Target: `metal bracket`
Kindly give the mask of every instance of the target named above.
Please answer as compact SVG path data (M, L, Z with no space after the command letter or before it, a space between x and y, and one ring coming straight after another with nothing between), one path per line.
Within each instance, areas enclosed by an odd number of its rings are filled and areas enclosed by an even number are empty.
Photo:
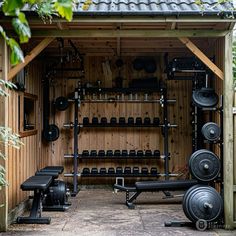
M236 113L236 107L233 107L232 110L234 116Z
M122 186L124 186L124 177L116 177L116 184L118 184ZM115 189L114 192L116 193L120 190L117 189Z

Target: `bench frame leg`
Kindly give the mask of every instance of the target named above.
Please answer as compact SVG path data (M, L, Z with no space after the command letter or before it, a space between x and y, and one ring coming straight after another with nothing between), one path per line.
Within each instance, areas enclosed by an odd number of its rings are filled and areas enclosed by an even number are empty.
M135 207L135 205L133 203L134 199L135 201L136 199L141 193L141 191L137 191L132 194L131 196L129 195L130 191L126 191L126 204L129 209L134 209Z
M41 217L42 209L42 203L43 195L43 191L39 190L34 190L34 196L31 211L30 210L30 215L27 217L18 217L17 219L17 223L28 224L50 224L51 218L49 217Z

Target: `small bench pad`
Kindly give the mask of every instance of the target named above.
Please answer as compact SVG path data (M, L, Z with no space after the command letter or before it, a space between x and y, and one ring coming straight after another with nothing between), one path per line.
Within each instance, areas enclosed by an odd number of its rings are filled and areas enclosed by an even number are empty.
M54 179L58 178L59 174L58 172L54 171L48 172L50 171L38 171L34 174L37 176L50 176Z
M168 191L175 190L182 190L187 189L196 184L198 184L198 181L196 180L166 180L164 181L147 181L137 182L136 181L135 186L137 190L148 191L161 191L170 190Z
M31 177L27 179L24 183L21 184L21 188L23 191L32 190L38 190L36 189L42 190L46 190L48 188L52 181L52 177L50 176L31 176Z
M39 171L44 172L50 171L48 172L50 172L54 171L59 173L59 174L63 173L64 169L64 167L62 166L47 166L45 167Z

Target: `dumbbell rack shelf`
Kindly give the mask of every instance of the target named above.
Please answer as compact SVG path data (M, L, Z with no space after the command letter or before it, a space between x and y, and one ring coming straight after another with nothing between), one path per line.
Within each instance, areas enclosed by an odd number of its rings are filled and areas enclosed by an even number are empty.
M105 160L118 159L134 159L138 160L149 159L153 159L158 160L165 159L165 157L164 155L156 156L83 156L82 154L78 154L78 159L90 160L91 158L91 160L96 159L100 160L101 159ZM66 154L65 153L64 158L74 158L74 155L72 154Z
M73 177L73 191L72 195L75 196L78 191L78 177L165 177L166 180L173 176L178 176L178 174L171 174L169 171L169 162L170 156L168 148L168 129L179 127L175 124L171 124L168 119L168 112L167 108L168 104L176 103L175 99L167 100L167 87L163 86L161 89L158 83L157 87L142 89L144 88L77 88L74 93L74 97L72 101L74 102L74 122L62 125L66 128L72 128L74 135L74 154L64 154L64 158L73 158L73 172L65 174L65 177ZM164 138L163 155L157 156L151 155L153 156L129 156L131 155L123 156L98 156L83 156L79 154L78 139L78 135L82 128L162 128L162 134ZM78 114L80 105L86 102L97 102L106 103L110 102L135 103L155 103L161 106L163 110L163 122L159 124L159 121L155 123L151 121L145 123L141 121L129 123L127 122L97 122L86 122L79 123ZM164 173L156 173L154 174L145 172L137 174L133 173L128 174L126 173L121 174L117 173L108 174L86 174L78 172L79 160L93 160L91 159L98 160L116 160L121 159L126 160L130 159L141 160L163 160L164 164ZM160 99L152 98L148 99L148 96L152 93L156 93L160 94ZM144 93L143 100L138 98L140 93ZM115 92L117 94L115 98L113 97ZM112 94L110 99L108 93Z
M96 124L90 123L86 124L80 123L79 122L78 127L83 128L151 128L149 127L156 128L160 128L166 126L163 124L131 124L120 124L118 123L114 124L108 123L102 124L100 123ZM72 123L68 124L64 124L63 126L66 128L73 128L74 126L74 124ZM172 124L168 123L168 128L176 128L179 126L176 124Z
M158 173L156 174L140 174L142 173L138 174L89 174L77 173L77 177L132 177L130 178L135 177L143 177L141 178L150 177L148 178L153 177L165 177L165 174ZM72 177L75 175L72 173L65 173L64 176L67 177ZM171 174L171 173L167 176L172 177L177 177L180 175L178 174Z

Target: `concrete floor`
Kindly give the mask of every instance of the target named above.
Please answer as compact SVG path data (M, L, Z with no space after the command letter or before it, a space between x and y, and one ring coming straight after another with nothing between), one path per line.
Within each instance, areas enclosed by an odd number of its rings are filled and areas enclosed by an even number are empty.
M14 224L9 227L9 231L6 233L0 233L1 236L14 235L41 235L57 235L55 236L64 235L77 235L116 236L120 235L125 236L144 236L149 235L153 236L162 235L162 236L169 235L175 236L182 235L205 235L209 236L218 235L236 235L236 231L214 230L209 230L205 232L200 232L193 228L188 227L170 228L164 227L164 222L174 220L187 220L182 210L182 205L176 202L176 200L163 200L161 193L142 193L138 199L136 207L134 210L130 210L124 205L125 199L125 195L122 191L116 194L111 191L113 190L96 189L86 190L80 191L76 198L71 198L72 205L68 211L64 212L43 212L43 216L51 216L52 220L50 225L20 225Z

